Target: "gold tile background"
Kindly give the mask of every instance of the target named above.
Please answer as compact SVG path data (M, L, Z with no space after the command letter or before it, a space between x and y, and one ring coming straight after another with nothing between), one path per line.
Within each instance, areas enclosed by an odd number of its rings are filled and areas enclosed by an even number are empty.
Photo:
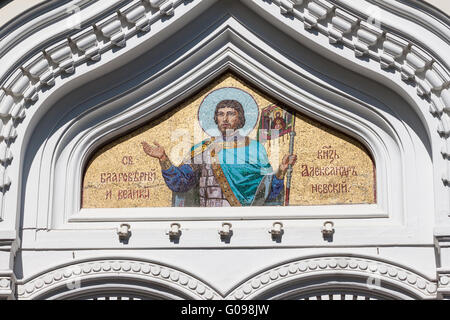
M151 143L156 140L164 148L174 164L178 165L192 145L208 137L199 126L197 116L199 106L205 96L213 90L223 87L236 87L244 90L254 97L260 109L277 102L246 83L233 74L225 74L191 98L183 102L169 113L106 145L96 152L87 165L83 181L82 208L107 208L158 207L171 206L172 193L165 184L160 171L159 161L144 154L141 141ZM298 157L293 173L290 197L290 205L314 205L364 203L376 203L374 164L366 149L356 140L342 133L296 112L295 130L296 134L294 150ZM340 176L302 176L305 164L309 167L354 166L358 175ZM154 177L154 181L142 181L101 183L101 174L114 173L148 172ZM279 159L274 151L278 141L265 142L265 146L274 169L276 169L283 156L288 153L289 139L287 135L278 140L280 152ZM333 192L325 193L313 192L313 185L322 185L324 184L347 185L347 192ZM319 149L323 150L324 146L330 146L340 156L337 160L317 159ZM120 191L122 195L124 191L128 194L130 190L141 190L146 197L131 199L117 199ZM186 134L185 140L180 136L173 138L172 135L175 129L182 129ZM173 150L174 145L178 145L184 140L184 148ZM257 125L249 136L256 140ZM132 163L122 160L132 156Z

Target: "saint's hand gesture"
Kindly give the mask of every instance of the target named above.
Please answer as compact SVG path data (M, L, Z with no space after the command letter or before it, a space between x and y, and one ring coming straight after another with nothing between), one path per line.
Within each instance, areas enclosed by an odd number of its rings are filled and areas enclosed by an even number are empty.
M151 146L146 142L145 141L141 142L142 145L145 153L150 156L158 159L161 161L167 160L168 159L166 154L164 148L157 143L155 140L154 145L155 146Z
M289 165L293 165L292 166L296 163L297 159L297 155L285 155L283 158L278 171L277 173L277 177L280 178L284 178L285 172L286 174L288 167L289 169Z

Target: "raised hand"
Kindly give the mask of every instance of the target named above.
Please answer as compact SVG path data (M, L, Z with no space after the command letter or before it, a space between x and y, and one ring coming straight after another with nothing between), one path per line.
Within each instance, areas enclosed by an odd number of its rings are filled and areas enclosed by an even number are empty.
M297 159L297 155L285 155L283 158L276 176L280 179L284 178L284 176L288 169L289 165L293 165L296 163Z
M144 152L148 155L155 158L159 159L161 161L167 160L168 159L166 154L164 148L157 143L155 140L154 145L154 146L149 145L147 142L143 141L141 143L143 147Z
M289 165L293 165L296 163L297 159L297 155L285 155L282 160L282 162L280 166L280 169L284 171L288 169Z

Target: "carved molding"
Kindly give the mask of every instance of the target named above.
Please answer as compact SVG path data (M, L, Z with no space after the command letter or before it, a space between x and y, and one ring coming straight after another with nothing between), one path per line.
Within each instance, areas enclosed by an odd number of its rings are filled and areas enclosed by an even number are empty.
M0 277L0 290L10 290L11 288L11 279L8 277Z
M442 274L444 275L440 275L439 280L439 288L441 289L445 289L450 291L450 274Z
M192 298L205 300L218 299L220 296L215 290L200 280L184 272L165 266L154 263L123 259L115 260L103 259L105 260L90 261L58 268L25 282L20 281L17 287L18 299L38 299L44 294L48 294L53 290L65 286L68 294L72 290L84 287L83 282L97 278L105 279L106 284L108 276L115 278L119 276L126 276L130 279L138 279L153 283L165 284L182 292L186 292Z
M400 267L383 262L364 258L344 257L322 257L296 261L272 268L261 273L249 279L231 292L226 298L235 300L258 299L264 293L280 284L289 282L302 277L306 278L309 277L314 278L327 275L357 277L366 277L371 285L370 279L379 279L381 284L388 282L398 287L424 299L436 299L437 284L427 279L422 276ZM374 287L369 288L368 284L367 292L376 291ZM396 292L392 290L392 294L395 296Z
M450 299L450 270L445 268L438 268L437 270L438 284L438 290L439 298L444 299Z
M85 287L82 282L97 279L107 284L109 276L116 278L120 277L133 278L146 281L150 283L157 283L186 292L195 299L215 300L219 299L234 300L259 299L261 295L281 284L296 283L299 278L306 279L314 279L325 276L344 277L348 279L347 283L352 283L352 278L379 279L381 284L388 282L389 288L384 287L384 293L388 292L394 297L400 295L400 291L407 292L413 296L417 296L423 299L436 299L438 290L437 284L409 270L385 262L364 258L338 256L334 257L320 257L303 259L277 266L256 275L232 290L227 295L222 295L202 281L181 271L151 262L122 259L105 259L93 261L88 261L55 269L25 281L18 281L17 287L18 299L39 299L44 296L51 297L52 293L65 286L64 291L58 298L68 296L77 289L89 287L88 283ZM444 283L450 284L447 276L441 276L439 283L439 291ZM367 288L367 292L375 293L377 288ZM362 290L356 288L361 282L355 282L355 292ZM353 287L348 287L350 293Z
M140 1L136 0L127 4L84 29L68 36L64 39L38 52L30 59L24 62L7 77L5 82L0 85L0 162L0 186L1 196L6 193L12 182L8 174L8 167L14 160L10 148L17 136L17 128L25 117L27 108L39 99L39 93L54 85L56 77L73 74L79 66L87 63L99 61L104 53L116 47L126 46L127 40L143 32L148 32L153 24L157 21L169 18L175 14L177 7L183 4L185 0L162 1L150 0ZM319 0L274 0L270 5L279 7L280 16L285 17L287 24L292 23L292 18L303 24L306 30L317 30L319 34L326 35L332 45L341 44L353 50L357 58L367 58L380 63L380 68L386 71L390 69L401 73L403 80L416 87L418 95L429 101L430 112L436 119L437 131L442 138L441 154L448 164L446 172L442 172L442 183L450 187L450 71L440 64L426 49L393 33L366 22L362 18L341 8L335 1ZM244 0L252 5L256 5L262 0ZM203 0L192 0L198 2Z
M15 291L14 285L15 287L14 280L14 276L0 276L0 300L5 299L9 299L13 297Z

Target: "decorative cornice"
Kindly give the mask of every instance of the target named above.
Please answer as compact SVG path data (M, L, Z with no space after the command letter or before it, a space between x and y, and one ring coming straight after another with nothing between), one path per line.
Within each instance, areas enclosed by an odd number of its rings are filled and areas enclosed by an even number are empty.
M154 283L166 283L168 286L177 288L181 291L187 292L194 298L207 300L220 298L219 294L209 286L198 279L181 271L165 266L154 263L124 259L114 260L105 259L105 260L90 261L59 268L46 273L25 282L18 280L17 290L19 299L37 299L44 294L48 294L53 290L65 285L67 285L68 292L77 287L74 283L79 283L79 287L84 287L83 282L97 278L125 276Z
M0 277L0 291L5 290L11 290L11 282L12 284L10 277Z
M90 287L86 281L111 277L127 277L132 284L132 278L165 285L169 288L177 288L182 292L187 292L196 299L221 299L234 300L255 299L278 285L297 282L300 277L305 280L325 276L346 277L346 283L356 282L361 283L361 277L369 279L379 279L381 287L386 281L389 285L393 297L399 294L394 287L413 296L418 296L424 299L435 299L437 294L437 284L409 270L388 263L367 258L340 256L332 256L328 257L318 257L298 260L268 269L247 280L224 296L200 280L179 270L152 262L123 259L105 259L83 262L58 268L27 280L17 280L18 299L38 299L43 296L50 297L63 286L67 286L66 292L69 296L73 289ZM441 276L440 287L446 283L446 278ZM372 287L367 289L368 293L377 291Z
M446 41L450 40L450 19L448 15L444 14L441 10L437 10L434 6L422 0L366 0L369 2L379 7L387 10L398 16L403 17L407 19L414 18L416 23L435 34L439 35L442 39Z
M438 285L438 292L441 298L443 297L447 299L450 298L450 269L439 268L437 269Z
M364 258L344 257L324 257L301 260L281 265L265 271L249 279L231 292L226 299L235 299L239 300L248 299L257 299L270 288L272 288L278 284L285 283L298 278L318 277L328 275L354 277L367 277L368 280L373 279L379 279L381 284L388 282L410 292L411 294L420 296L425 299L432 299L436 298L437 287L435 283L426 279L422 276L400 267L383 262ZM368 285L368 291L375 290Z
M450 293L450 273L448 273L440 275L439 280L439 290L444 289Z
M0 275L0 300L3 299L8 299L13 297L15 290L15 279L14 275L5 275L7 276L2 275L1 277Z

